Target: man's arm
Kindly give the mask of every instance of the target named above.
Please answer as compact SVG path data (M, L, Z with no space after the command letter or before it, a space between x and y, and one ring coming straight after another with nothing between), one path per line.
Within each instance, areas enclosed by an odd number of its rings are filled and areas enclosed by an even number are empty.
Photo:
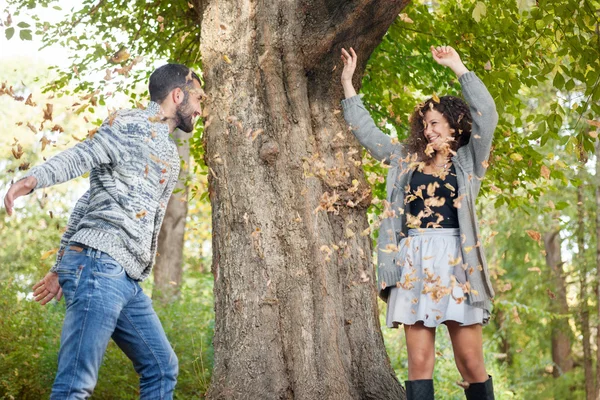
M106 120L92 137L56 155L41 165L34 167L20 180L13 184L7 193L4 201L8 214L12 215L14 200L30 193L34 190L51 186L62 183L80 176L94 168L100 165L111 165L116 166L121 160L123 149L127 148L127 136L121 133L122 129L118 119L112 121Z

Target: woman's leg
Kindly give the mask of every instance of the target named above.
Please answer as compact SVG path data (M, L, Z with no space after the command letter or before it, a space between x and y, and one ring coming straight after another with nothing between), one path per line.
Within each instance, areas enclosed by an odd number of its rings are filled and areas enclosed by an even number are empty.
M484 382L489 378L485 368L483 352L482 326L479 324L464 326L460 326L460 324L454 321L447 321L446 324L449 331L454 353L455 362L463 380L469 383L475 383Z
M418 322L413 325L404 325L408 357L408 380L413 380L432 379L435 360L435 328L429 328L424 326L422 322Z

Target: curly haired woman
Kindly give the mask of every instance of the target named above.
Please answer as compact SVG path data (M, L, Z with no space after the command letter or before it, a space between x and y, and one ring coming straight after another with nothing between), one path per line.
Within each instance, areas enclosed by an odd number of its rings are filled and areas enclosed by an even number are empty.
M479 235L475 204L484 174L498 117L493 99L480 79L466 68L455 50L447 45L430 49L437 64L450 68L458 77L466 102L454 96L434 97L417 106L412 116L409 136L404 143L399 143L377 128L351 83L358 59L355 51L342 49L344 67L341 78L345 94L342 104L345 118L359 142L377 159L389 164L386 209L382 218L378 242L378 280L381 296L387 303L387 326L394 328L404 325L408 357L408 380L406 384L407 399L434 399L433 374L435 359L435 334L437 326L444 323L449 331L457 367L464 381L468 383L465 393L467 399L494 399L492 379L486 372L483 354L482 326L489 322L493 291Z

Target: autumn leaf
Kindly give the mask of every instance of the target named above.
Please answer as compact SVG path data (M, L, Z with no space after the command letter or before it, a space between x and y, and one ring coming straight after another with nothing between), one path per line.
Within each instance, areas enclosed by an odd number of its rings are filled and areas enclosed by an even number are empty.
M407 23L411 24L415 22L411 19L411 17L410 19L406 13L400 13L399 16L400 20L406 23Z
M526 230L526 233L534 240L539 243L540 243L541 239L541 235L539 232L532 230Z
M63 127L57 124L56 124L49 130L53 132L55 131L62 132L60 133L64 132L64 128L61 128Z
M37 134L37 129L29 122L28 121L27 126L34 134Z
M222 57L224 61L228 64L232 64L232 62L230 58L226 55L223 55Z
M541 269L538 267L532 267L527 269L529 270L527 271L533 272L537 272L539 276L540 274L541 276Z
M542 176L546 179L550 179L550 170L546 165L542 165L541 168L540 172L541 176Z
M44 151L47 145L51 144L53 142L50 140L44 135L41 139L40 141L42 144L42 151Z
M18 168L21 171L25 171L29 169L30 167L30 163L26 162L21 163Z
M136 218L140 219L146 216L147 214L147 210L141 210L140 212L136 213Z
M16 159L20 159L24 152L22 146L19 144L17 144L17 148L16 149L14 148L11 150L13 155L15 158Z
M587 123L592 126L599 128L600 128L600 121L591 120L587 120Z
M44 260L57 253L58 252L58 248L55 248L51 250L45 252L41 255L40 260Z
M472 16L475 21L479 23L481 20L481 18L485 16L487 12L486 4L480 1L475 5L475 7L472 13Z
M125 47L121 47L109 60L113 63L118 64L123 62L129 59L130 55L126 48Z
M37 105L36 103L32 101L32 94L30 94L27 98L25 102L25 105L28 105L34 107Z
M440 100L437 94L434 92L432 95L432 100L436 103L440 103Z
M515 307L513 307L512 311L512 315L515 322L515 323L520 325L523 322L520 319L517 308Z

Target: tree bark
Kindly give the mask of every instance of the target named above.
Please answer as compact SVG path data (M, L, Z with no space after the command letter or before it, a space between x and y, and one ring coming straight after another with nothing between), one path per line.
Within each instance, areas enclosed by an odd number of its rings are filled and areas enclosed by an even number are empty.
M562 259L560 233L560 229L558 228L544 234L544 242L546 254L546 263L552 275L554 298L550 300L549 308L551 312L563 315L567 315L569 311L567 300L565 279L562 266L563 264ZM571 341L570 328L567 320L562 319L552 321L551 328L552 360L554 365L553 372L553 377L558 377L565 373L570 371L573 367L573 361L571 353Z
M174 139L178 144L178 152L180 157L184 162L179 175L179 179L175 189L176 193L172 195L168 203L166 212L158 239L157 258L153 269L154 285L153 298L165 303L170 301L178 296L181 284L183 261L183 250L186 220L188 209L188 189L186 182L190 157L189 135L176 128L172 135Z
M596 274L595 291L597 306L596 344L596 399L600 399L600 141L596 141L595 151L596 155L595 183L596 205L596 237L597 241L596 248ZM596 28L599 36L598 29L598 23Z
M213 263L215 306L214 367L208 399L401 399L405 396L386 355L378 318L371 238L360 234L368 228L366 210L370 202L370 190L360 169L361 150L341 117L340 48L353 46L362 57L356 78L358 84L368 58L407 0L348 0L228 1L204 0L201 49L207 99L205 120L206 151L213 216Z
M579 296L580 306L580 322L582 334L583 350L583 360L585 379L586 398L589 400L595 399L594 378L591 350L591 336L589 320L589 313L587 287L587 264L585 258L585 216L584 187L582 183L577 189L577 225L577 241L580 276L580 292Z

